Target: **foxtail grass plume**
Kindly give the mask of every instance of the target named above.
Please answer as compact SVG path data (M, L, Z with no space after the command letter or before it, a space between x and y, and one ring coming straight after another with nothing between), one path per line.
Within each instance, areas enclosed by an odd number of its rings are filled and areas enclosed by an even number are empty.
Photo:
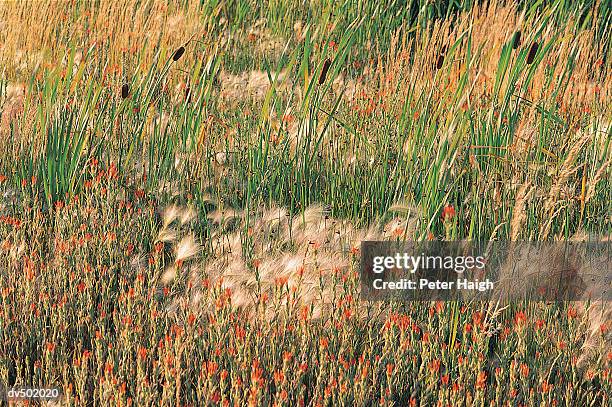
M177 274L177 270L175 266L169 266L164 272L161 276L160 280L162 284L166 285L173 281L175 278Z
M319 85L323 84L325 82L327 74L331 64L331 61L328 57L324 62L320 76L318 81Z
M539 45L537 41L534 41L530 48L530 49L527 56L527 61L526 61L528 65L532 64L538 51Z
M181 262L190 258L198 254L199 250L199 245L197 244L193 235L188 235L183 237L176 247L176 263Z
M180 216L181 216L181 209L175 205L171 205L165 209L162 215L163 229L167 228L172 222Z
M158 234L156 240L156 242L171 242L177 239L177 231L172 228L163 228Z
M194 208L192 207L186 207L182 212L179 217L179 218L181 225L185 225L185 224L189 223L196 218L197 214Z

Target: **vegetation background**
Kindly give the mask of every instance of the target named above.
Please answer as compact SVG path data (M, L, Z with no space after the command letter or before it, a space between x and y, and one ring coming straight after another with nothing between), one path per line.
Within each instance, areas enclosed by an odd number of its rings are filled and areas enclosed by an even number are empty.
M433 405L608 405L611 387L610 312L606 303L521 303L503 307L479 303L370 303L359 300L359 242L364 239L415 240L607 240L612 225L610 1L323 1L124 1L0 2L0 384L60 387L64 393L61 405L327 405L332 404Z

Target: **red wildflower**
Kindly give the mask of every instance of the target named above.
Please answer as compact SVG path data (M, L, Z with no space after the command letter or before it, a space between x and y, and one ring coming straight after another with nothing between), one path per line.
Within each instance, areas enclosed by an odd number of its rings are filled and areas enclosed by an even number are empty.
M442 221L450 221L456 214L455 208L452 205L448 204L443 209L441 216Z
M530 370L529 368L525 363L521 363L520 366L520 372L522 376L526 378L527 376L528 378Z
M483 389L486 387L487 374L483 371L482 371L478 374L476 384L476 388Z
M392 373L394 369L394 365L392 363L388 363L386 367L386 372L387 376L391 376Z
M515 318L515 324L519 326L524 324L527 320L527 316L526 315L523 311L520 311L516 313Z

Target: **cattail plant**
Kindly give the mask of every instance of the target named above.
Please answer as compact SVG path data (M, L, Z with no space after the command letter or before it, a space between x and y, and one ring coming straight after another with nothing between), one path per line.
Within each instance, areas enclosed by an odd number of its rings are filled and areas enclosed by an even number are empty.
M191 101L191 89L189 85L187 85L185 89L185 101L186 103L190 103Z
M126 83L124 83L121 89L121 95L122 99L126 99L129 95L129 85Z
M539 45L537 41L534 41L529 50L527 57L527 61L526 61L528 65L532 64L538 51Z
M441 49L438 55L436 62L436 68L437 70L441 69L444 63L445 58L447 49L447 47L445 44Z
M185 52L185 46L181 46L175 51L172 58L174 62L178 61L181 58Z
M191 37L185 44L181 46L173 53L172 59L175 63L176 62L182 57L186 50L186 46L193 40L196 34L195 32Z
M325 82L328 71L331 64L331 61L328 57L324 62L322 70L318 81L319 85L323 84Z
M516 31L513 36L512 39L512 47L513 49L517 49L520 46L521 42L521 33L520 31Z

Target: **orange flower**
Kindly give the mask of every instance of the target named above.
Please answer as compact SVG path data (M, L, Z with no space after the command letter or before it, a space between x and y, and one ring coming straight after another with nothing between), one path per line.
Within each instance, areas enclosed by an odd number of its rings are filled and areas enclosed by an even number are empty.
M391 376L392 373L394 369L394 365L392 363L388 363L386 367L386 372L387 376Z
M577 310L575 308L571 307L569 307L567 312L568 318L573 319L577 317Z
M278 370L274 372L273 377L274 375L274 380L277 386L284 382L284 378L285 378L284 374L279 370Z
M138 350L138 355L139 359L144 360L146 358L147 350L146 348L141 346Z
M301 309L300 318L301 320L306 321L307 321L310 313L309 309L307 306L303 306Z
M0 183L2 183L8 178L5 175L0 174Z
M545 393L549 392L552 388L554 386L550 384L546 381L543 381L542 384L542 392Z
M520 366L520 371L522 376L526 378L527 376L528 378L530 370L529 368L525 363L521 363Z
M527 320L527 316L526 315L523 311L520 311L516 313L515 318L515 324L519 326L524 324Z
M456 214L455 208L452 205L448 204L443 209L441 216L442 221L450 221Z
M482 371L478 373L476 384L476 388L483 389L486 387L487 374L483 371Z

